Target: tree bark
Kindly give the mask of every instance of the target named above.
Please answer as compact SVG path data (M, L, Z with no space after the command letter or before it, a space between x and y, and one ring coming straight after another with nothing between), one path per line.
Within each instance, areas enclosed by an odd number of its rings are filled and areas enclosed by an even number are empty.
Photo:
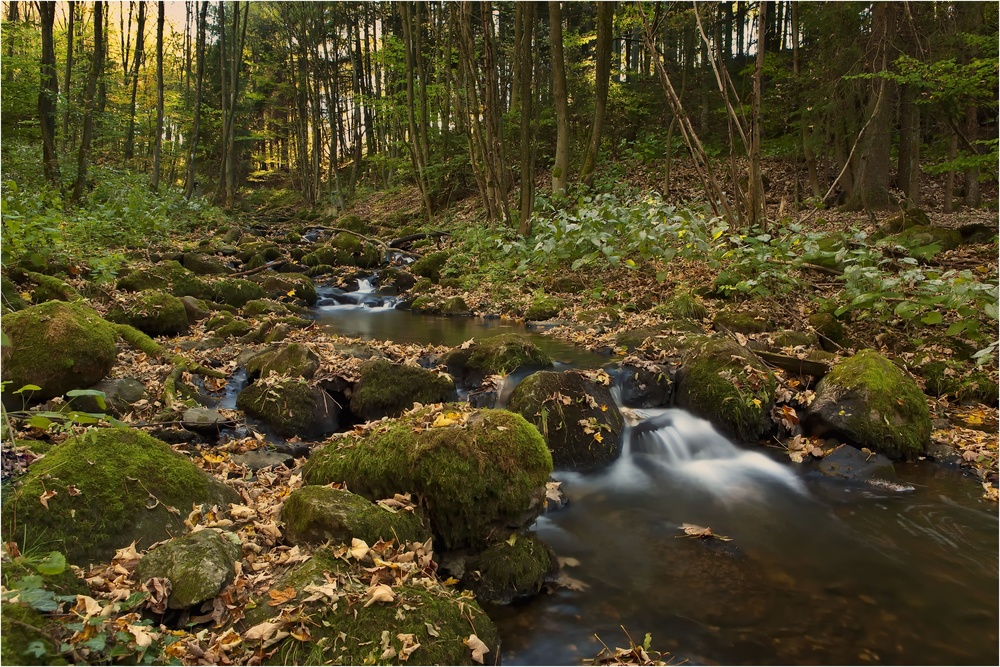
M611 65L611 46L614 12L614 3L609 1L597 2L597 36L595 58L595 105L594 118L587 150L580 174L580 181L589 187L592 185L601 141L601 135L609 88Z
M193 118L193 125L190 146L185 189L185 198L190 198L195 192L196 166L196 159L200 130L201 109L203 90L205 63L207 12L209 1L205 0L201 4L200 11L197 17L197 40L195 52L196 70L195 102Z
M73 48L75 25L76 4L75 0L70 0L67 4L68 23L67 30L67 52L63 90L63 94L66 102L62 120L62 153L68 152L69 142L69 130L70 108L71 77L74 57Z
M165 4L163 0L159 0L158 5L156 49L157 91L157 103L153 153L153 169L151 181L151 187L154 193L158 190L160 178L163 125L164 121L164 84L163 61L163 33L165 18Z
M42 141L43 166L45 178L52 184L58 186L59 182L59 167L56 146L56 101L58 97L58 80L55 56L53 30L56 7L55 3L41 2L39 8L42 22L41 26L42 36L42 51L40 63L40 86L38 100L38 107Z
M563 51L560 3L556 0L550 0L548 4L550 25L550 40L552 79L552 90L556 114L557 136L555 159L552 171L552 192L565 194L568 180L569 164L569 118L567 90Z
M135 132L135 119L138 79L140 66L144 57L145 4L145 0L140 0L139 5L137 23L137 35L132 64L131 83L131 90L128 125L124 153L124 159L131 160L134 156Z
M536 3L517 3L516 10L521 29L518 36L520 40L515 46L518 56L516 61L518 69L518 97L520 117L520 197L518 233L524 236L530 235L535 193L534 172L534 145L531 128L535 96L532 89L533 77L533 37L536 31L537 15Z
M78 156L77 176L73 188L73 200L79 202L87 185L87 177L94 124L93 116L98 80L103 73L104 59L104 46L103 17L105 9L105 2L98 0L94 5L94 53L85 91L83 127L81 141Z

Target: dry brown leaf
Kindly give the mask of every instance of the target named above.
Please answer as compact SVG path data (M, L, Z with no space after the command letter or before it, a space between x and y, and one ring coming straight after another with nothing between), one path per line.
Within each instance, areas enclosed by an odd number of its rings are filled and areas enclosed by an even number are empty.
M468 638L463 640L463 643L471 649L472 655L472 659L479 664L484 664L483 656L491 650L475 634L471 634Z
M288 587L283 590L275 589L271 589L267 592L270 599L267 604L270 606L280 606L295 598L297 591L292 587Z
M392 590L391 587L385 584L379 584L372 587L366 592L370 595L370 597L363 607L368 607L377 602L393 602L395 599L395 595Z

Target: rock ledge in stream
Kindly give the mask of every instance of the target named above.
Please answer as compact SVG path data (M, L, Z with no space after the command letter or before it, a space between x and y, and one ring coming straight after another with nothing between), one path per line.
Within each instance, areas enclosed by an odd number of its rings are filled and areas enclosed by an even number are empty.
M467 347L454 349L443 356L440 363L445 366L450 374L457 378L466 386L478 385L486 376L496 374L507 375L523 367L549 368L553 365L552 358L526 337L515 333L507 333L494 336L474 342Z

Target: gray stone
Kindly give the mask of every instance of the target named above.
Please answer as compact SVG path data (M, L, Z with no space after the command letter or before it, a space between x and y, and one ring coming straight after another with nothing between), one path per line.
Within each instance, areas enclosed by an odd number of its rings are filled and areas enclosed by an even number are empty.
M205 302L192 296L185 296L180 298L187 314L188 320L192 324L203 319L207 318L210 314Z
M216 410L203 407L194 407L185 411L182 416L182 424L185 428L202 433L217 434L222 428L232 428L237 424L224 416Z
M103 409L98 403L96 397L90 396L83 396L75 397L71 403L71 408L84 412L96 412L107 413L119 417L129 412L132 405L147 397L145 385L133 378L123 378L119 379L106 379L94 385L88 389L105 392L105 405Z
M290 468L294 465L294 458L291 454L261 448L233 456L233 461L255 472L264 468L275 467L283 465Z
M857 481L866 481L873 478L882 479L892 479L895 475L892 462L886 457L880 454L869 454L848 445L843 445L829 454L820 461L818 468L826 476Z
M143 582L151 578L167 578L173 586L168 599L168 608L173 609L185 609L216 597L235 577L235 562L242 554L238 537L232 533L222 533L212 529L206 529L174 539L152 550L141 559L135 570L136 578Z

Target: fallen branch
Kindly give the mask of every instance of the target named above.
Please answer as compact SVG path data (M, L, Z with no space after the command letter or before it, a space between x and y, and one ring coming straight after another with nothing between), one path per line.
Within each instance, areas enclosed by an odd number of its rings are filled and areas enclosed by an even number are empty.
M196 362L191 361L179 354L170 354L168 350L140 331L128 325L119 324L114 325L118 333L128 344L150 356L168 361L182 370L192 373L215 378L226 378L225 374L220 371L202 366Z
M754 352L761 360L768 364L798 375L808 375L819 379L826 375L830 370L830 365L822 362L794 357L789 356L767 351L758 350Z
M392 240L388 245L388 247L398 249L403 249L404 246L411 245L414 241L430 238L438 238L451 235L446 232L440 231L432 231L434 232L417 233Z

